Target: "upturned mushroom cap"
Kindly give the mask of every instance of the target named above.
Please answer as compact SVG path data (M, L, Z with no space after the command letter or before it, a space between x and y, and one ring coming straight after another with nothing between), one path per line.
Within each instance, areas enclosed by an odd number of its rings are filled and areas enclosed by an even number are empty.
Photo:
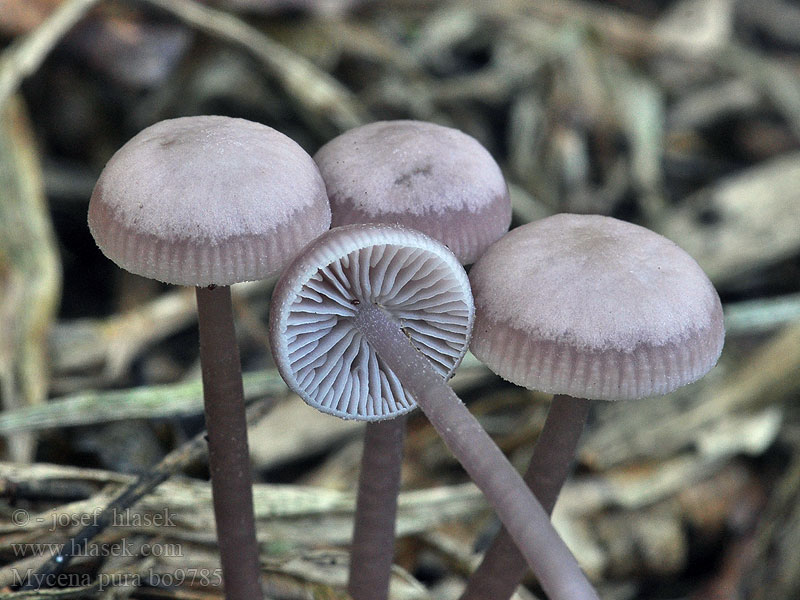
M673 242L642 227L604 216L560 214L517 228L493 245L469 273L476 304L476 322L471 343L474 354L502 377L527 388L583 398L617 400L665 394L699 378L714 366L721 352L724 336L721 302L713 286L696 262Z
M109 160L94 189L89 205L89 226L98 245L107 257L128 271L169 283L194 286L221 285L265 278L279 271L303 246L330 226L330 210L322 179L312 158L288 137L266 126L241 119L218 116L197 116L162 121L138 133Z
M331 204L333 226L371 222L400 224L423 232L446 245L463 264L470 264L507 231L511 221L511 207L508 189L500 169L490 154L478 141L458 130L422 121L398 120L371 123L348 131L323 146L314 157L325 181Z
M474 314L468 278L454 255L439 243L419 232L398 226L368 224L346 226L330 230L307 247L283 273L274 291L270 317L270 337L274 360L286 383L309 404L324 412L344 418L372 421L392 418L412 410L416 405L395 375L373 351L352 321L362 303L375 303L396 319L416 348L429 358L435 369L445 378L450 376L467 350Z

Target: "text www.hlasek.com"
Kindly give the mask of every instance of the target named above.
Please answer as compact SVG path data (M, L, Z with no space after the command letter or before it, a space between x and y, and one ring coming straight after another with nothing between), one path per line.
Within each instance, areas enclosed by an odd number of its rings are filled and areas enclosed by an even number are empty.
M72 541L65 543L19 543L11 544L12 550L16 558L22 558L32 556L46 556L51 557L66 554L71 556L94 557L126 557L143 556L166 557L174 558L183 556L181 545L177 543L173 544L160 543L131 545L125 538L119 542L108 544L93 544L86 547L80 547Z
M31 569L23 571L13 569L13 585L21 587L27 583L31 584L35 589L48 588L91 587L100 591L113 587L129 586L138 587L145 585L156 587L189 586L218 587L222 585L221 569L195 568L187 568L165 573L161 573L151 570L144 574L136 573L101 573L95 577L87 573L58 573L40 574Z

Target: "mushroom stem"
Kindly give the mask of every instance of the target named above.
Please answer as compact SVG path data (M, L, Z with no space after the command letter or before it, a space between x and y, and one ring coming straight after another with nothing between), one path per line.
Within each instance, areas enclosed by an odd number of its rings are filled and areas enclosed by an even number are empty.
M213 501L226 600L252 600L262 598L258 547L255 530L251 471L247 440L247 429L239 353L234 330L230 286L196 288L199 322L200 353Z
M496 445L444 380L415 348L396 322L377 305L364 303L354 318L354 324L383 361L403 383L444 441L485 496L508 530L551 600L599 600L574 557L553 527L547 514Z
M543 428L536 443L530 463L523 479L539 501L546 513L551 514L561 489L571 470L575 452L589 412L591 401L558 394L553 399ZM506 600L512 596L527 571L527 562L515 545L507 530L503 527L487 550L481 563L471 577L460 600L482 600L488 598L496 600Z
M402 459L407 417L403 415L390 420L367 423L358 489L349 574L348 591L354 600L385 600L388 596L394 549L395 523L398 493L400 486Z

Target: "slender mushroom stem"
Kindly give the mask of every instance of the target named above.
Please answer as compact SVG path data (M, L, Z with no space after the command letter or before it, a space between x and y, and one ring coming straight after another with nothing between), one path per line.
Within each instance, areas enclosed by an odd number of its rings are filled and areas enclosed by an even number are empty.
M251 471L247 440L247 427L239 353L234 330L230 286L196 288L199 322L200 354L213 500L225 595L227 600L255 600L263 597L260 580L260 564L255 529Z
M552 513L560 491L571 470L575 452L589 412L590 401L557 394L553 399L543 428L538 439L528 468L523 478L548 515ZM484 600L489 597L495 600L506 600L511 597L524 577L528 567L525 559L517 548L507 530L503 527L487 550L481 563L471 577L460 600Z
M364 303L354 318L354 324L383 361L403 383L444 441L485 496L507 528L551 600L600 600L575 559L553 527L547 514L496 445L443 379L414 347L396 322L377 305Z
M388 597L391 569L394 553L395 520L401 475L402 457L407 418L403 415L390 420L367 423L358 489L349 574L348 591L354 600L384 600Z

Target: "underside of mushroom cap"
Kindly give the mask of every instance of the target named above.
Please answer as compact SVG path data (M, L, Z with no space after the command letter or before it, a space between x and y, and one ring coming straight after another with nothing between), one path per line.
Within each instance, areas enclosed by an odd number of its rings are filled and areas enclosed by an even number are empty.
M353 322L361 305L376 304L399 324L415 347L426 356L443 378L450 377L467 350L474 314L468 278L454 255L439 243L420 233L400 226L380 225L352 225L333 229L310 244L283 273L274 291L270 317L270 337L274 360L287 384L308 403L324 412L344 418L372 421L392 418L412 410L416 405L396 376L373 351Z
M507 186L499 167L486 149L475 139L456 129L422 121L398 120L376 122L350 130L330 141L318 151L314 158L320 168L331 202L333 227L356 223L394 223L416 229L445 244L463 264L470 264L507 231L511 220L511 204Z
M517 228L493 245L469 273L476 304L476 322L471 347L476 356L502 377L531 389L583 398L617 400L665 394L699 378L715 365L725 340L721 304L714 287L694 260L671 241L642 227L603 216L560 214Z
M288 137L266 126L241 119L217 116L201 116L165 120L145 129L123 146L108 162L95 187L89 206L89 227L99 247L110 259L128 271L169 283L194 286L223 285L264 278L276 273L308 242L330 227L330 210L323 182L313 159Z

